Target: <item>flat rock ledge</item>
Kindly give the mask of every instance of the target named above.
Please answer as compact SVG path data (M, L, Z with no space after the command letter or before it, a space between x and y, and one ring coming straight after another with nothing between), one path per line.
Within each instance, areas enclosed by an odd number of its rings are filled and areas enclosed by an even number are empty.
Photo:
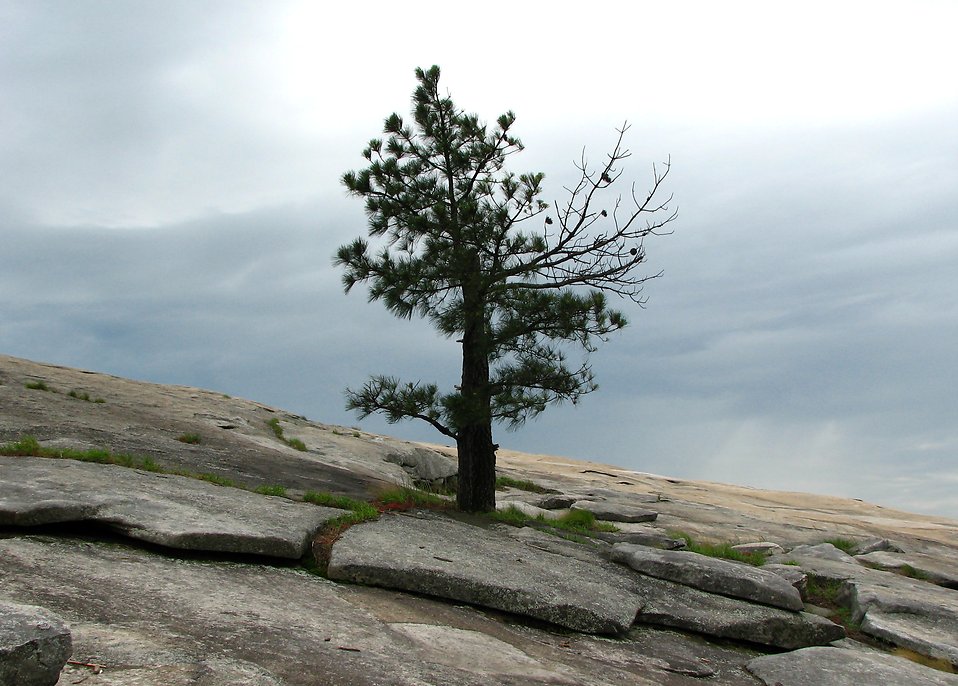
M952 675L894 656L873 651L848 649L832 647L810 647L786 653L759 657L749 661L746 668L766 686L808 686L814 684L833 686L860 686L864 684L875 684L921 686L958 686L958 675Z
M590 512L599 520L629 523L653 522L658 516L658 512L616 503L582 499L575 501L570 508L574 510L584 510Z
M759 644L787 650L826 645L846 637L844 627L811 613L791 611L709 593L692 587L662 579L645 577L639 589L643 600L642 607L636 618L636 622L681 629L716 637Z
M317 506L216 485L188 477L154 473L117 466L33 457L0 457L0 525L27 526L86 521L101 523L131 538L176 549L260 555L296 560L304 555L314 534L327 521L342 514L342 510Z
M57 616L39 607L0 601L0 686L54 686L58 681L61 671L72 652L72 642L69 627Z
M630 629L641 604L629 579L607 563L592 563L546 551L486 529L439 516L424 513L417 515L386 515L375 521L351 527L333 546L327 573L330 579L404 590L482 606L527 616L581 632L600 634L620 634Z
M800 593L788 581L777 574L745 564L709 557L688 551L665 550L627 543L617 543L612 550L612 560L623 563L642 574L668 580L708 592L793 611L801 611L804 607Z

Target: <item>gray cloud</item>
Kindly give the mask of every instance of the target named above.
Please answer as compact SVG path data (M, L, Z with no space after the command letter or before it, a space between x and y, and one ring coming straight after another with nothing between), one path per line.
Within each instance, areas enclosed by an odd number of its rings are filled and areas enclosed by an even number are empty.
M398 100L385 86L392 62L376 77L384 90L366 93L364 73L356 72L356 100L334 91L321 125L310 129L281 85L274 53L284 42L281 5L265 13L256 4L187 2L157 5L82 2L0 4L0 178L0 352L157 381L203 386L279 405L322 421L356 424L343 408L342 389L380 371L452 384L458 374L456 345L433 334L422 321L397 321L358 289L346 297L330 259L336 246L365 231L361 203L345 197L338 174L361 163L360 151L384 114L407 107L413 61L403 67ZM550 191L560 194L585 143L590 159L600 160L613 135L606 112L640 113L628 142L635 152L626 174L644 188L652 162L672 156L671 190L681 211L675 234L649 242L649 271L666 274L648 285L648 309L625 308L633 325L593 355L600 390L577 407L557 407L519 432L497 438L506 447L607 461L645 471L863 498L908 509L958 516L958 445L955 349L958 345L958 163L958 100L861 116L818 114L807 121L729 117L727 101L715 120L689 109L674 120L649 114L630 97L627 65L609 65L623 85L602 100L602 117L565 119L544 100L519 101L519 131L529 150L514 160L517 171L544 169ZM430 427L368 419L362 426L415 439L439 440ZM345 64L316 65L317 83L343 83ZM679 64L669 93L706 86ZM492 118L502 109L482 98L460 103ZM509 90L520 100L543 86ZM476 66L448 55L463 74ZM548 121L523 116L522 104Z

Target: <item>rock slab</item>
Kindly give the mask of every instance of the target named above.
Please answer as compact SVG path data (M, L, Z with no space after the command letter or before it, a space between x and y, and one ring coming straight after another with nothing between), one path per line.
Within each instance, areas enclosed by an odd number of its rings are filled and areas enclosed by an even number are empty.
M619 573L615 566L557 555L482 528L439 516L423 514L418 516L402 515L383 516L380 520L351 527L333 546L328 571L331 579L404 590L477 605L531 617L581 632L600 634L616 634L628 631L642 603L628 577Z
M53 686L57 683L62 669L72 652L72 642L69 628L59 617L39 607L5 602L0 601L0 686Z
M629 523L651 522L657 518L658 512L615 503L590 500L578 500L572 504L571 509L584 510L590 512L599 520Z
M27 526L85 521L102 523L132 538L172 548L260 555L298 560L306 553L311 538L324 522L341 515L342 511L216 485L189 477L154 473L117 466L37 457L0 457L0 525Z
M779 575L749 565L711 557L688 551L672 551L625 543L613 545L612 560L626 564L642 574L668 580L708 592L793 611L800 611L804 607L799 591Z
M864 651L830 647L810 647L791 652L754 658L747 665L747 669L767 686L807 686L814 684L833 686L860 686L864 684L875 684L921 686L958 686L958 676L949 674L894 656L873 651Z
M661 579L646 577L641 585L642 607L636 618L637 622L671 627L722 638L744 641L790 650L819 645L825 645L845 637L845 631L841 626L809 613L790 611L708 593L692 587Z

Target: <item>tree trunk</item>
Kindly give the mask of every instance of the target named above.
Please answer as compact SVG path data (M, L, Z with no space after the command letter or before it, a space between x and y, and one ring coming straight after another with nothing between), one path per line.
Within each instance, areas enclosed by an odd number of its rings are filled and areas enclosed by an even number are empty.
M462 346L463 356L462 376L460 388L461 400L460 417L457 423L457 447L459 462L458 489L457 503L460 510L485 512L495 510L495 447L492 437L491 404L488 335L484 303L469 288L464 288L464 306L465 322Z

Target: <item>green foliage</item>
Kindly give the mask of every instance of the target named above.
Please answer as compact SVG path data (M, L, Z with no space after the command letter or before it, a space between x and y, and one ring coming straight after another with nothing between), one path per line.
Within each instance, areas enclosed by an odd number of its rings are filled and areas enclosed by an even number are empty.
M490 513L490 517L495 520L516 527L523 527L529 522L530 517L515 505L511 505L502 509L498 509Z
M19 441L0 446L0 455L11 456L41 456L43 450L35 437L30 435L25 435Z
M379 512L374 506L367 502L329 493L308 491L303 497L303 501L326 507L349 510L351 514L333 520L354 523L378 518Z
M281 485L263 485L254 489L254 492L260 494L273 496L286 497L286 488Z
M67 395L70 397L88 402L99 403L105 403L106 401L102 398L93 398L86 392L82 392L75 389L70 391Z
M187 472L180 475L188 476L220 486L238 488L239 486L231 479L227 477L210 473L203 473L195 474Z
M495 490L503 490L507 488L512 488L525 491L542 494L552 492L551 489L543 487L529 480L520 479L516 479L512 477L500 475L496 479Z
M285 442L284 431L280 423L279 419L274 417L275 418L268 419L266 423L271 429L276 437L281 440Z
M374 375L359 389L346 389L347 407L364 417L379 412L389 423L411 418L424 421L456 441L464 434L477 439L460 442L473 454L459 456L463 463L477 466L460 472L459 503L468 510L494 508L494 451L491 434L493 422L515 429L556 402L576 401L597 388L587 356L609 335L627 325L624 316L607 304L608 293L643 303L642 284L654 276L636 276L634 269L645 261L644 240L662 230L674 217L665 204L651 200L667 174L653 170L653 188L643 199L632 189L630 203L605 192L622 174L618 164L631 155L622 145L626 125L603 166L591 170L583 160L567 201L553 204L542 200L544 174L505 171L507 158L524 149L512 130L516 115L508 111L490 125L459 109L439 85L440 69L417 70L411 122L394 113L385 119L382 138L373 138L363 152L367 167L343 174L342 182L351 194L364 200L370 240L362 236L339 248L335 257L347 293L358 284L368 284L370 300L379 300L398 318L424 317L441 334L462 344L462 383L446 393L430 382L405 382L391 375ZM579 350L583 360L570 363L567 354Z
M510 505L506 508L489 513L494 520L514 526L521 527L533 522L566 532L585 534L592 532L615 532L620 530L609 522L597 521L593 513L583 510L571 510L556 518L546 518L542 513L533 518L523 512L516 505Z
M684 539L686 543L686 550L709 557L724 559L741 562L755 566L762 566L766 560L766 556L760 553L746 553L733 549L732 544L728 543L713 544L696 542L689 534L682 532L670 532L671 537Z
M113 453L104 449L77 450L68 448L58 449L42 447L35 437L27 435L16 442L0 446L0 455L15 456L32 456L61 459L66 459L103 464L112 464L125 467L143 469L149 471L161 471L158 465L152 458L136 456L123 453Z
M307 449L306 445L299 439L288 439L285 437L283 429L278 418L272 418L266 422L278 439L287 445L299 451L306 451Z
M826 539L824 542L832 545L836 548L850 555L854 555L856 550L857 544L855 541L848 539L837 537L836 538Z
M26 382L24 385L25 388L32 390L39 390L43 391L56 392L51 388L42 380L33 382Z
M201 442L201 438L199 434L193 433L188 433L177 436L177 440L183 443L190 444L198 444Z
M901 575L918 580L928 581L932 578L928 573L918 569L909 564L904 564L898 571Z
M452 502L435 494L420 490L403 487L393 487L384 489L377 493L375 501L384 509L410 509L414 508L431 509L448 509L452 507Z

